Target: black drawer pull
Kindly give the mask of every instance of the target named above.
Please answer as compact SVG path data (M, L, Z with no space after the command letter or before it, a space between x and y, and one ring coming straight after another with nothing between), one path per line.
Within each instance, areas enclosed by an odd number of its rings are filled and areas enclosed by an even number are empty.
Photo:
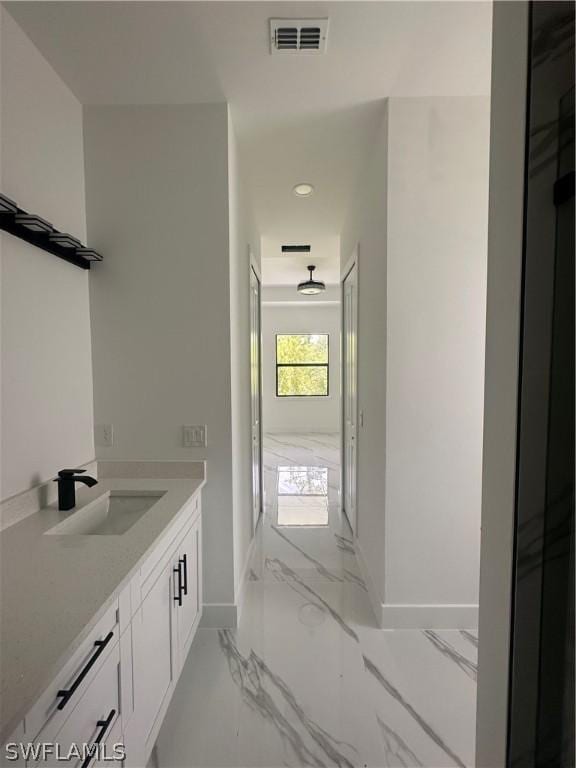
M59 690L56 695L62 699L59 703L57 707L60 711L64 708L70 699L81 684L85 677L101 655L113 636L113 631L110 631L106 637L102 640L97 640L93 643L96 649L94 653L73 683L69 689Z
M182 596L183 586L182 581L181 560L178 561L178 566L173 569L173 573L178 574L178 578L177 593L174 597L174 601L180 606L182 606Z
M93 743L94 746L99 745L103 739L116 713L116 709L112 709L106 719L97 721L97 726L100 727L100 731ZM96 756L97 749L93 751L93 753L88 755L82 764L80 768L88 768L91 762Z
M186 596L188 593L188 581L187 560L187 556L185 553L181 559L180 557L180 562L182 563L184 575L182 592Z

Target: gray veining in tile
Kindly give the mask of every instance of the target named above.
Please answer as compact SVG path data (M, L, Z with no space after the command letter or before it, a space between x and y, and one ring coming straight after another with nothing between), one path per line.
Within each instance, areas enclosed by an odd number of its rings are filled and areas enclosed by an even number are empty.
M346 538L335 533L334 535L336 539L336 546L342 551L346 552L355 556L355 552L352 541Z
M285 534L272 524L271 529L287 543L299 552L303 557L314 565L319 574L323 576L330 581L336 581L341 582L344 580L330 571L319 561L310 555L304 550L296 544Z
M360 577L352 573L352 572L345 568L344 573L347 581L355 584L367 592L367 589L364 580Z
M293 750L299 761L299 765L310 766L326 766L325 757L332 764L346 768L354 768L357 753L353 746L337 740L307 715L291 689L281 677L273 673L264 660L253 651L245 658L237 648L232 633L227 630L219 630L218 634L221 648L227 659L229 670L245 701L266 720L273 723L280 735L283 742L287 742ZM305 732L301 734L285 712L287 708ZM273 692L280 693L282 708L274 699ZM306 734L312 743L310 747L304 742ZM314 753L313 748L318 749L323 756ZM349 756L343 753L343 749L347 749Z
M476 648L478 648L478 638L474 634L469 631L465 630L460 630L460 634Z
M270 435L266 435L266 442L273 442L289 449L294 447L294 443L289 441L283 441ZM299 445L300 450L303 450L311 453L314 449L301 445Z
M280 453L279 451L275 450L268 449L267 454L274 456L281 459L284 462L289 462L293 461L293 458L289 455L285 453Z
M465 764L461 760L435 731L421 716L408 701L406 701L398 689L389 682L384 676L378 667L369 659L364 654L363 657L365 667L382 686L390 696L394 698L406 711L435 743L461 768L466 768Z
M414 753L402 738L393 730L377 715L377 721L380 728L384 744L384 748L387 766L396 764L397 761L405 768L413 768L413 766L421 766L423 765Z
M477 665L472 662L468 659L449 643L435 632L430 630L424 630L423 634L443 655L454 662L473 680L477 681Z
M280 579L297 589L299 586L300 593L304 592L306 594L324 607L336 623L341 627L343 631L357 642L359 641L357 634L332 607L329 603L312 588L301 579L297 573L279 559L276 558L272 559L267 559L266 564L268 568L272 573L280 575L285 578Z

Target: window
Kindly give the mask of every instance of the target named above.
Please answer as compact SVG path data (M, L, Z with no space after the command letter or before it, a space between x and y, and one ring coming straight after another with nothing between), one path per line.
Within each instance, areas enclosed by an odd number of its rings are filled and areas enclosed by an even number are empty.
M276 334L276 393L277 397L299 396L327 396L329 392L328 365L329 361L329 334Z

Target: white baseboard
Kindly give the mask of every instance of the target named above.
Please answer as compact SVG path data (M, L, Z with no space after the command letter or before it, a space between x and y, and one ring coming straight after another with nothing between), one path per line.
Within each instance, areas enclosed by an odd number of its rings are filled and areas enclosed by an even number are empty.
M231 604L204 604L202 617L200 627L204 628L221 629L236 629L239 623L245 596L245 588L248 580L249 572L249 567L252 557L256 540L256 534L250 542L235 598L235 603Z
M478 604L393 604L381 602L381 597L372 580L364 554L357 538L355 538L354 543L358 564L367 589L377 626L384 629L477 629L478 623Z
M238 623L238 607L234 604L203 604L203 614L200 623L200 628L223 629L233 629L237 627Z

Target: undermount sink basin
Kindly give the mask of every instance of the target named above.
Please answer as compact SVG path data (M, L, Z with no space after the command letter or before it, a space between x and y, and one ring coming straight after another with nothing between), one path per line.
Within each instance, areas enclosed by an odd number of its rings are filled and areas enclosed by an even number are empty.
M72 514L56 526L45 532L55 535L121 535L127 531L164 495L165 491L139 491L111 491L104 494Z

